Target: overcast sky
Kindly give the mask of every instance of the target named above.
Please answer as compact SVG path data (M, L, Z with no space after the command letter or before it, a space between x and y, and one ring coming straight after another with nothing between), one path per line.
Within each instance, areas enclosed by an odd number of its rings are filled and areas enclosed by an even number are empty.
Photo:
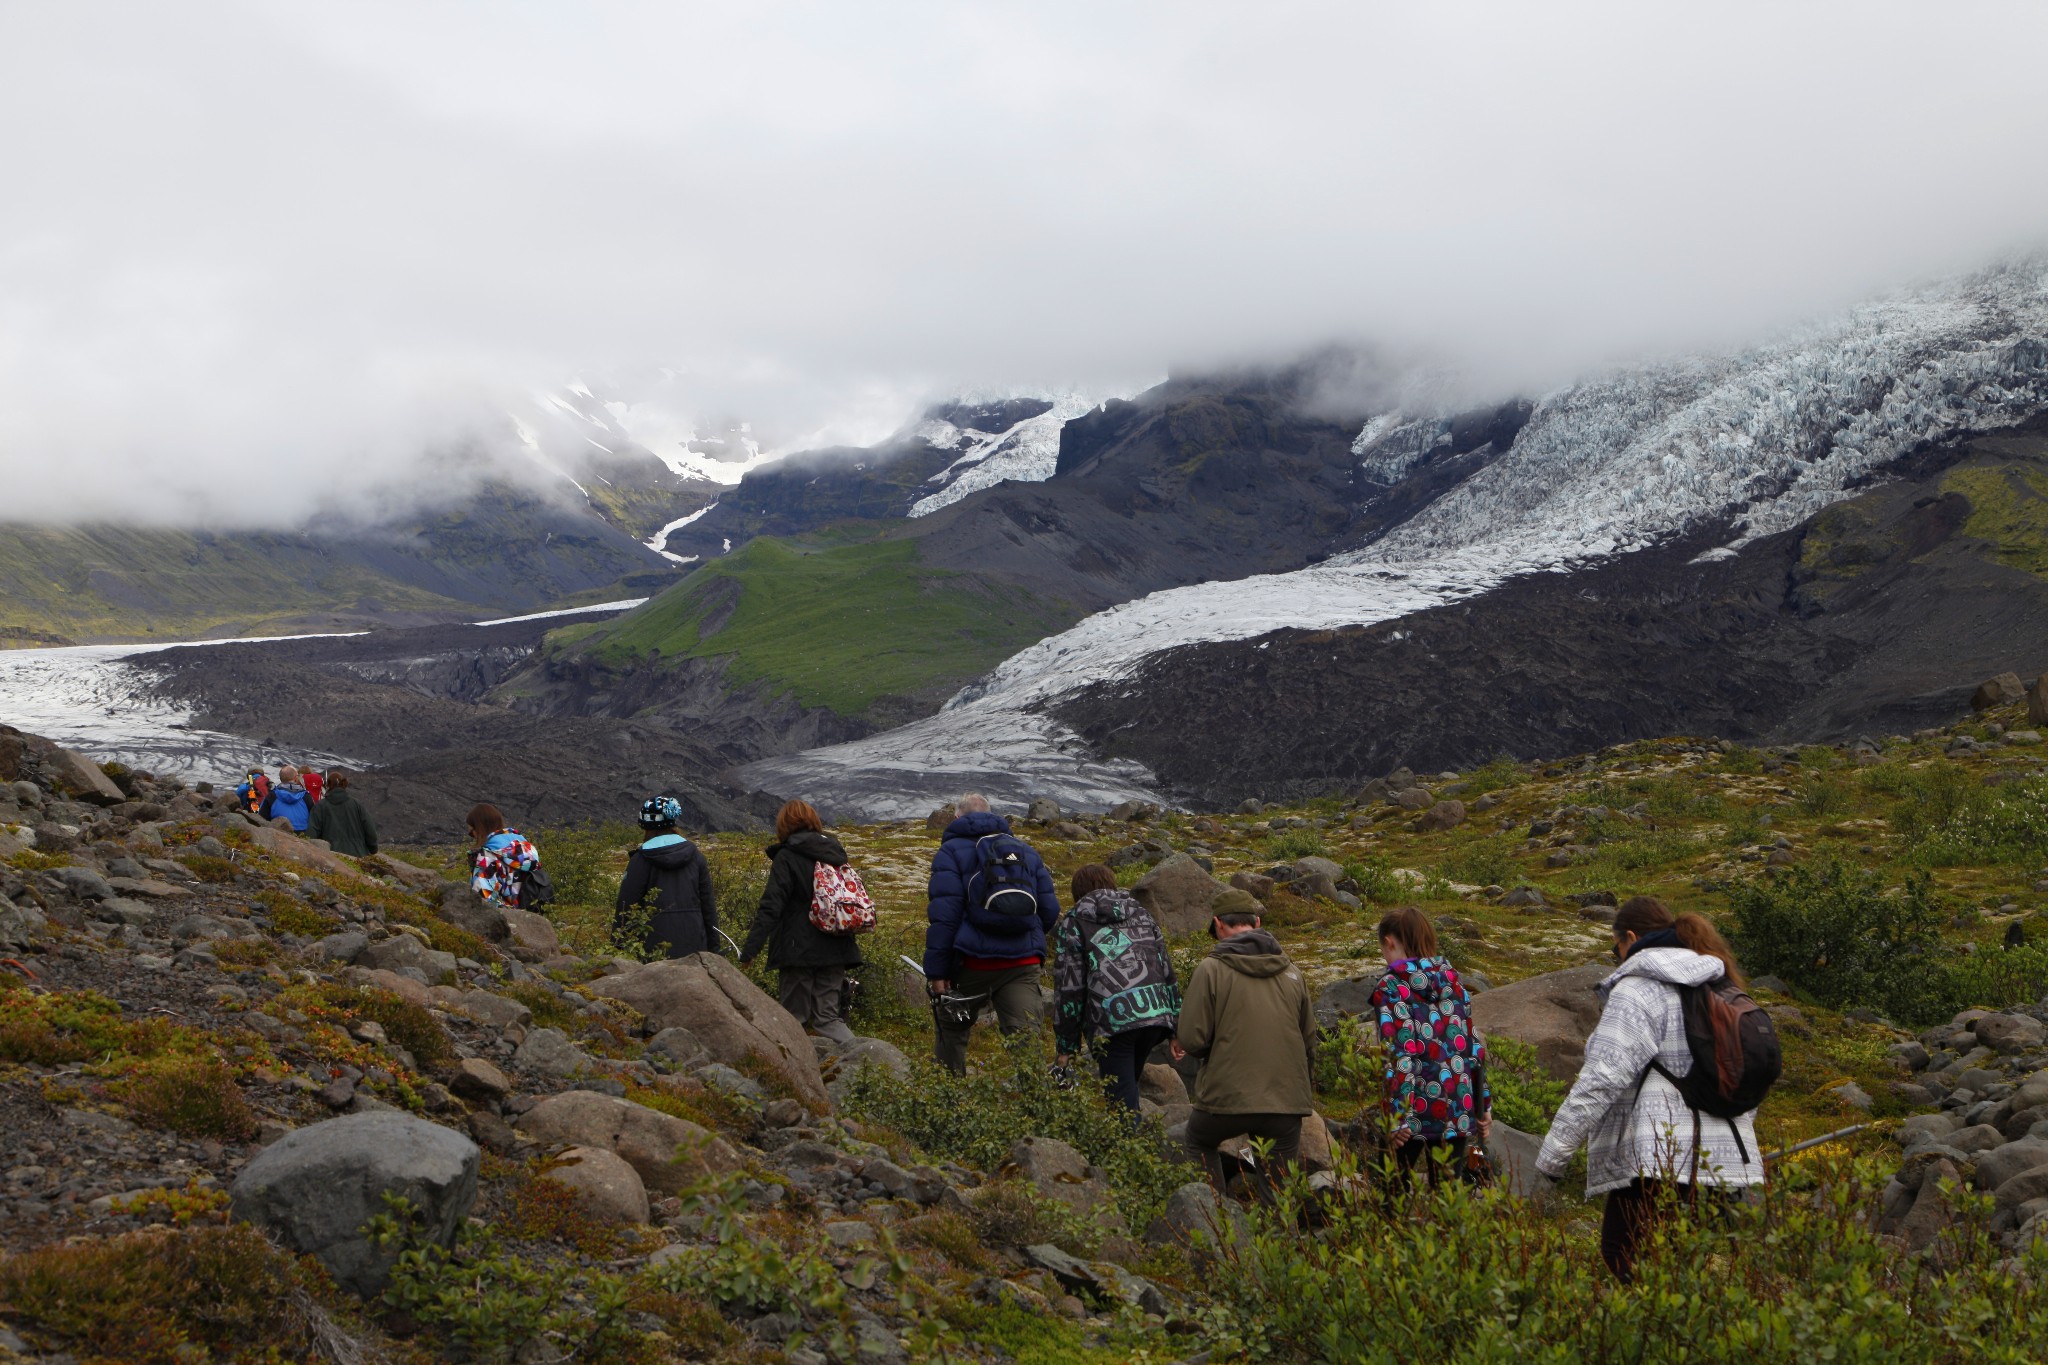
M2048 102L2039 94L2048 7L2037 4L1384 4L971 4L235 3L0 0L0 517L294 520L332 496L400 478L422 449L486 429L519 396L592 372L679 370L671 400L688 416L745 416L773 440L874 438L924 396L959 388L1125 384L1178 367L1364 339L1455 356L1498 387L1541 386L1622 356L1735 342L1882 288L1964 268L2048 241Z

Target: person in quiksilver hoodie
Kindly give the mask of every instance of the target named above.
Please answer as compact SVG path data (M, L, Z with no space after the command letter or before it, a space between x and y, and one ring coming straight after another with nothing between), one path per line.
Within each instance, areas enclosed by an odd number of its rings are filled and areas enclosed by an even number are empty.
M722 953L718 938L715 894L708 864L697 846L677 831L682 806L674 797L658 796L644 801L638 818L644 842L631 854L615 901L614 940L624 945L637 931L640 947L649 954L677 958L703 952Z
M1669 1077L1685 1077L1694 1065L1679 988L1711 985L1725 977L1738 987L1743 981L1732 952L1712 923L1696 913L1676 916L1652 897L1635 897L1619 909L1613 928L1617 969L1600 984L1603 1013L1586 1046L1584 1062L1539 1151L1536 1170L1547 1182L1558 1179L1582 1144L1588 1150L1586 1193L1607 1195L1601 1234L1602 1259L1623 1283L1632 1281L1637 1253L1662 1215L1697 1208L1703 1198L1763 1183L1765 1177L1751 1112L1732 1119L1702 1116L1691 1109Z
M1073 908L1059 924L1056 936L1055 981L1055 1033L1059 1062L1064 1066L1092 1038L1099 1071L1112 1098L1134 1115L1140 1106L1140 1076L1153 1049L1173 1036L1181 998L1165 942L1149 910L1116 884L1114 872L1104 864L1087 864L1072 877Z

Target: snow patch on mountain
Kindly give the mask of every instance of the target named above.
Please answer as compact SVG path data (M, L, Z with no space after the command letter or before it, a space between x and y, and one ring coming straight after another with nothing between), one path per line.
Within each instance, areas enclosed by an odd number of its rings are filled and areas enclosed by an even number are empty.
M912 434L938 449L963 449L963 454L930 481L944 486L915 503L908 512L911 517L927 516L976 492L1006 481L1039 482L1051 478L1056 468L1061 430L1067 421L1091 411L1103 400L1096 396L1072 392L1041 395L1054 406L1046 412L1019 422L996 435L960 428L942 419L926 419Z
M1545 395L1510 449L1373 544L1302 571L1171 589L1107 610L1019 653L955 696L940 714L887 734L753 765L746 777L768 789L845 791L849 814L895 810L930 795L929 773L992 774L1022 765L1044 793L1075 804L1110 787L1077 738L1042 714L1052 702L1090 685L1127 676L1146 658L1180 645L1251 638L1281 628L1322 629L1371 624L1479 594L1519 574L1561 572L1729 519L1739 528L1728 549L1797 525L1884 465L1932 440L2015 424L2048 405L2048 265L2033 260L1881 300L1751 351L1631 368ZM1354 447L1368 479L1391 484L1441 443L1449 412L1380 415L1364 426Z

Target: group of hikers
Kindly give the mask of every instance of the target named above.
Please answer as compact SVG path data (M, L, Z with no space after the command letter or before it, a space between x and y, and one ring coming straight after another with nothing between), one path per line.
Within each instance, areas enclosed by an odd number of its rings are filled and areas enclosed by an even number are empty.
M260 767L251 767L235 791L238 808L266 822L283 819L294 832L325 841L335 852L361 857L375 854L380 846L373 817L350 793L351 775L342 769L321 770L286 763L280 767L275 781Z
M1300 1159L1304 1119L1312 1114L1319 1029L1307 980L1263 923L1261 903L1247 891L1226 889L1213 902L1208 930L1215 943L1181 985L1158 922L1104 864L1087 864L1072 874L1067 912L1046 863L979 794L960 797L931 862L922 971L934 1018L933 1053L939 1065L964 1076L973 1024L990 1011L1003 1035L1035 1034L1045 1011L1040 977L1051 956L1056 1066L1090 1054L1108 1096L1136 1117L1148 1062L1195 1063L1185 1141L1219 1189L1245 1171L1258 1191ZM1537 1187L1553 1186L1584 1147L1587 1196L1606 1195L1600 1251L1616 1277L1630 1281L1638 1251L1659 1218L1711 1206L1765 1179L1753 1110L1777 1073L1776 1035L1748 995L1731 949L1708 919L1638 896L1619 907L1613 926L1614 971L1597 987L1604 1006L1578 1074L1534 1160ZM615 899L614 937L670 958L729 949L745 965L765 950L782 1005L810 1031L844 1045L860 935L875 924L874 908L845 850L808 803L790 800L778 811L766 885L743 944L722 934L709 866L701 850L679 832L680 804L663 795L642 804L641 832ZM1422 909L1404 905L1385 912L1377 927L1385 962L1361 1026L1374 1029L1384 1058L1382 1108L1395 1181L1489 1179L1492 1099L1486 1042L1472 1022L1469 994ZM539 864L539 852L490 805L470 812L475 889L488 900L519 907ZM1265 1154L1263 1171L1223 1154L1234 1139L1252 1139Z

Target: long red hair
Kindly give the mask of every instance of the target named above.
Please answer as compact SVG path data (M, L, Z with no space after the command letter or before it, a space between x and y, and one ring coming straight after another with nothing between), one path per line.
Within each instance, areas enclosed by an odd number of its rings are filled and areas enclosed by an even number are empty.
M1639 896L1631 899L1619 908L1613 928L1616 934L1631 933L1642 936L1665 929L1672 929L1680 944L1691 951L1719 959L1729 982L1738 987L1746 987L1746 980L1738 965L1731 947L1708 918L1695 912L1688 912L1674 917L1666 905L1655 897Z

